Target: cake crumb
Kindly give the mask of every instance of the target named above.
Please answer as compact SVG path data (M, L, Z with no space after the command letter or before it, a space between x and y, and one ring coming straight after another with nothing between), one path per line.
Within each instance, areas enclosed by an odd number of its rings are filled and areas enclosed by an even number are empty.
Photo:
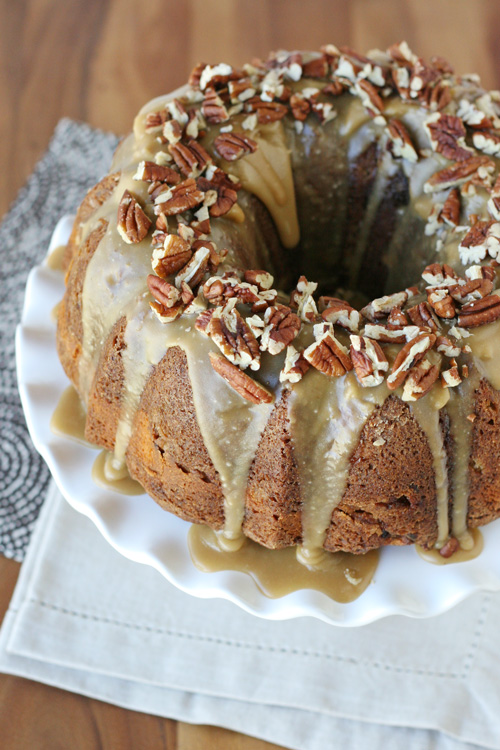
M383 445L387 442L386 441L384 438L380 437L373 441L373 445L378 447Z

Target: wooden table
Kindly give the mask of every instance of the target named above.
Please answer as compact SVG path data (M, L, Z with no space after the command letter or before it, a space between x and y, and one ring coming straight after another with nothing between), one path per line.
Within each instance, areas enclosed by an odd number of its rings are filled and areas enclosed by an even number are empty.
M58 120L65 115L117 133L126 133L138 108L148 99L181 86L196 61L225 62L237 65L276 48L315 49L327 41L351 46L360 52L404 39L424 58L438 53L452 62L458 72L478 72L487 88L500 88L500 4L495 0L251 0L23 0L0 0L0 217L6 210L45 149ZM262 750L276 746L217 728L194 726L128 711L19 678L0 676L0 747L4 750L67 747L73 750L138 748ZM0 614L6 611L18 573L18 564L0 557Z

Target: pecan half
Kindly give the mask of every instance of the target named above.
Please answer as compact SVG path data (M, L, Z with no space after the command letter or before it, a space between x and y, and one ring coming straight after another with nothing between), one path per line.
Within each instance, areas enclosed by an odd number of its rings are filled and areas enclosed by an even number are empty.
M210 352L209 357L211 365L216 372L237 392L245 399L255 404L270 403L274 402L274 395L263 386L230 362L222 355L214 352Z
M439 329L439 324L437 319L433 313L432 309L427 302L422 302L406 310L412 323L416 326L430 329L436 331Z
M462 308L458 320L458 326L465 328L470 328L488 324L500 318L500 297L496 294L492 294L481 299L470 303Z
M349 356L348 350L339 342L331 332L327 331L314 343L304 350L303 355L310 364L322 373L331 377L338 377L353 369L353 365Z
M279 304L267 308L264 317L265 327L262 334L260 347L262 351L269 351L270 354L274 355L278 354L286 348L295 338L299 332L301 327L301 320L289 307Z
M422 333L412 340L408 342L400 351L395 359L389 376L387 382L389 389L394 390L403 384L411 369L422 360L427 351L431 349L436 340L436 335L429 333Z
M118 232L124 241L128 244L135 244L141 242L147 234L152 222L143 210L136 198L127 190L125 190L118 206L117 225Z
M243 134L237 133L224 133L217 136L214 141L214 146L218 154L227 161L235 161L248 154L254 153L257 149L257 142Z
M424 359L414 366L410 371L405 381L402 396L402 401L414 401L418 400L427 394L431 389L439 377L440 371L439 365L433 364L428 360Z
M260 353L259 344L253 332L244 319L231 302L224 307L216 307L207 329L207 333L230 361L242 369L249 367L254 371L260 368Z
M288 108L284 105L274 101L264 101L259 97L254 97L247 102L247 107L248 111L256 112L259 124L266 124L283 118L288 113Z
M464 283L458 284L449 288L449 292L452 297L463 305L482 298L492 293L493 289L493 281L487 278L481 278L471 279Z
M384 379L384 373L389 369L389 363L380 345L375 341L368 338L355 335L350 335L351 342L350 353L351 358L358 381L364 387L369 387L376 386L382 383Z

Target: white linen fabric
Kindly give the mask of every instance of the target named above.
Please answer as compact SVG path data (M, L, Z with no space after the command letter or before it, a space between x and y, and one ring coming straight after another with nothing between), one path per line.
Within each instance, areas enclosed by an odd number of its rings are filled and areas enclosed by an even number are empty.
M500 749L500 681L497 674L497 635L500 616L500 595L478 594L439 617L423 620L393 617L359 628L339 628L308 618L278 622L265 621L241 611L235 604L220 600L200 600L178 591L154 569L126 560L110 547L90 521L71 508L52 484L34 534L9 611L0 632L0 670L34 679L131 709L196 723L208 723L240 731L290 748L318 750L326 748L436 750L469 750L480 747Z

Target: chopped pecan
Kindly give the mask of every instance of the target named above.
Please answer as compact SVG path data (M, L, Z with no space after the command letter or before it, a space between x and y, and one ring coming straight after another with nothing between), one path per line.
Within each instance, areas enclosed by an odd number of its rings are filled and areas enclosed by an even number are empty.
M425 91L422 103L433 111L442 111L451 102L452 96L450 86L447 81L439 81L432 87L430 87Z
M439 377L440 372L440 368L438 364L432 364L428 359L424 359L412 367L405 380L402 396L402 401L414 401L418 400L427 394L431 389Z
M208 279L204 284L203 289L203 293L205 297L211 304L222 305L229 299L235 298L240 302L246 304L253 304L259 300L259 296L258 289L254 286L245 282L241 282L239 278L235 275L225 275L223 277L215 276Z
M207 271L210 257L210 248L204 245L197 249L189 261L177 274L175 278L175 285L180 288L182 282L186 282L192 289L196 289L202 281L204 276Z
M451 226L457 226L459 223L461 204L460 193L458 188L453 188L448 195L439 215L439 218Z
M234 306L235 299L228 304L215 308L207 329L207 333L228 359L243 370L249 367L254 371L260 368L260 353L258 341L250 327Z
M488 295L493 291L493 283L489 278L482 278L471 279L464 283L457 284L449 288L449 292L452 297L463 305L479 299Z
M462 308L458 320L458 325L466 329L483 325L490 323L500 318L500 297L496 294L492 294L481 299L470 303Z
M350 353L351 358L358 381L364 387L368 387L380 385L384 379L384 373L389 369L389 364L381 347L377 342L366 337L362 337L355 335L350 335L351 342Z
M272 288L274 282L274 278L271 274L266 271L260 270L244 270L244 280L248 283L255 285L261 291L266 291Z
M477 263L485 258L489 254L493 259L498 256L500 249L500 222L491 221L478 221L471 227L459 246L459 253L463 264Z
M428 133L433 150L454 161L460 162L470 158L473 152L470 148L465 146L465 139L466 131L462 121L459 117L446 114L440 112L436 112L428 117L424 123L424 127Z
M170 146L169 150L178 167L185 177L196 177L200 175L212 161L211 157L205 149L195 140L191 140L186 144L181 142Z
M148 161L140 161L133 179L137 180L151 182L156 182L165 183L169 185L174 185L179 183L181 178L178 172L167 166L163 165L159 165L154 162Z
M322 93L331 95L335 96L339 96L341 94L346 90L346 87L341 81L335 80L326 84L322 89Z
M453 343L451 339L446 336L437 336L435 347L438 352L443 354L448 357L453 358L459 356L461 349L457 345Z
M434 315L431 306L426 302L422 302L406 310L412 323L416 326L430 329L436 331L439 327L438 321Z
M428 350L430 350L436 341L436 336L431 333L422 333L415 338L407 342L405 346L400 351L395 359L389 376L387 382L389 389L394 390L403 384L411 369L422 360Z
M372 300L368 305L361 309L361 314L371 322L375 322L389 314L394 307L402 307L406 302L408 298L407 292L403 291Z
M458 276L452 267L447 264L432 263L425 268L421 275L430 287L445 287L452 286L458 283Z
M198 189L194 179L188 178L177 185L161 193L155 200L155 212L162 213L167 216L182 213L199 205L204 201L205 194Z
M391 151L394 157L399 158L403 158L413 163L418 162L418 153L406 128L400 120L394 118L388 121L388 131L391 142Z
M205 89L205 96L202 105L202 111L203 115L209 123L215 124L223 122L229 119L229 114L222 100L213 87Z
M441 380L443 387L449 388L458 386L462 382L462 378L460 376L457 363L455 359L452 359L450 363L450 368L441 372Z
M386 324L388 328L399 328L410 325L406 314L402 311L401 307L396 307L391 310L388 317Z
M246 374L220 354L210 351L209 356L210 362L214 370L237 392L245 399L255 404L270 403L274 402L274 395L259 383Z
M439 72L425 63L421 58L417 58L413 66L410 77L410 98L420 98L425 95L427 91L436 81L439 77Z
M150 274L147 278L147 285L155 301L149 304L157 316L161 321L167 323L176 319L183 311L183 305L180 293L177 288L163 279Z
M208 336L207 330L211 320L214 310L212 309L204 309L198 316L195 323L195 329L200 332Z
M192 255L190 244L177 235L162 233L163 237L163 243L158 247L154 248L153 252L152 263L153 270L159 277L163 278L177 272L188 263Z
M316 303L312 295L317 288L317 283L313 282L308 282L305 276L300 276L296 288L291 294L289 304L292 309L297 310L299 317L305 322L314 320L318 313Z
M450 537L444 545L443 545L439 551L439 554L444 558L449 558L460 548L460 544L458 540L454 537Z
M465 270L465 274L468 279L486 279L494 283L496 279L496 268L489 266L473 265Z
M296 93L291 96L290 101L290 105L294 118L301 121L305 121L307 117L311 110L311 105L309 101L303 96Z
M308 362L319 371L331 377L338 377L343 375L348 371L352 370L353 366L348 351L335 337L329 330L314 343L304 350L303 355Z
M489 155L498 157L500 154L500 135L497 133L481 131L477 131L473 133L472 139L474 146L479 150Z
M477 173L479 169L483 168L487 171L495 171L495 164L486 156L475 156L463 161L458 162L433 174L424 185L424 192L429 193L442 190L462 184L469 178Z
M165 109L162 110L148 113L146 116L145 125L145 129L146 133L162 132L161 131L168 115Z
M355 85L355 89L361 99L361 101L366 108L376 114L378 114L383 111L384 104L382 99L374 85L365 79L359 79Z
M302 73L303 77L316 78L322 78L327 76L328 72L328 62L325 55L312 59L302 64Z
M235 161L248 154L254 153L257 148L257 142L243 134L237 133L224 133L217 136L214 141L214 146L218 154L227 161Z
M354 333L359 332L360 318L360 313L343 300L337 298L324 296L319 298L319 306L322 311L321 314L322 319L329 323L336 324Z
M136 198L127 190L125 190L118 206L117 225L117 230L124 241L129 244L135 244L141 242L147 234L152 222L143 210Z
M308 361L304 358L303 353L296 350L292 344L287 349L284 365L279 376L280 382L285 382L296 383L300 381L305 373L309 369L310 365Z
M438 317L448 319L455 317L456 311L455 304L447 288L440 288L435 287L427 289L427 296L428 302Z
M246 103L248 111L256 112L259 124L266 124L283 118L287 114L288 109L285 105L272 101L264 101L259 97L254 97Z
M389 326L367 323L364 328L363 334L371 339L388 343L404 343L411 340L421 333L421 328L417 326L404 325L399 327L393 325Z
M278 354L286 348L295 338L299 332L301 327L301 323L300 318L285 305L278 304L267 308L264 317L265 327L262 334L260 347L262 351L269 351L270 354L274 355Z
M239 102L243 102L254 96L256 92L254 87L250 78L245 77L240 79L229 81L228 86L228 91L231 99L231 103L235 104Z

